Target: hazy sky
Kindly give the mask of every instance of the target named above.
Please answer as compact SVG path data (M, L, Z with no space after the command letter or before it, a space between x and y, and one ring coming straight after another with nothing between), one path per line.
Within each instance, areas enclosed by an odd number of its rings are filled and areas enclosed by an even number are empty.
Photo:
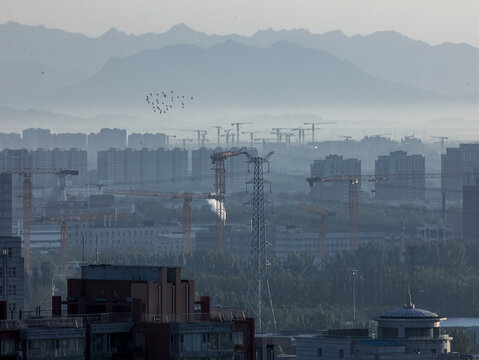
M340 29L348 35L367 34L380 30L395 30L415 39L423 40L435 44L448 41L457 42L467 42L479 48L479 0L473 0L219 0L42 0L0 0L0 23L11 21L32 25L43 25L94 36L102 35L111 26L128 33L162 32L178 23L184 23L195 29L209 33L225 34L230 33L251 34L260 29L272 28L277 29L306 28L315 33L321 33L336 29Z

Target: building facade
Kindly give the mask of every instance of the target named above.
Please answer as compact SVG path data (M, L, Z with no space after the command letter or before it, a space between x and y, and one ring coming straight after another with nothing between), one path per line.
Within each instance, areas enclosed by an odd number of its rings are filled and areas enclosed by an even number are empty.
M282 260L286 259L289 254L297 253L295 254L304 253L313 254L319 262L320 256L319 233L315 232L303 232L303 230L294 226L277 226L275 230L275 236L273 242L273 250L276 257ZM326 234L326 250L325 254L327 257L332 256L339 252L350 251L350 232L331 232ZM383 243L385 240L385 233L381 232L358 232L358 246L373 242Z
M23 310L24 304L24 260L22 254L22 241L20 237L2 236L0 239L0 279L1 283L0 288L0 301L5 301L8 313L8 318L13 319L17 319Z
M98 178L101 183L125 183L129 184L152 183L162 181L173 181L187 178L189 173L188 168L188 153L185 149L175 148L169 151L162 148L155 150L146 149L136 150L130 148L122 150L112 148L105 151L98 151Z
M208 189L213 192L214 188L214 176L213 165L211 160L211 156L214 150L203 147L196 150L192 150L191 155L191 174L192 180L196 183L202 184Z
M324 158L326 159L315 160L311 166L311 177L319 177L323 178L334 177L345 177L345 181L332 181L316 183L314 187L311 189L312 195L320 200L339 201L348 201L349 187L349 183L347 179L352 176L361 176L361 161L357 159L343 159L343 157L338 155L329 155ZM358 192L361 187L361 182L358 185Z
M479 144L460 144L459 148L447 148L445 153L441 158L441 190L445 192L448 201L460 202L462 199L463 186L469 186L476 185L476 180L479 176Z
M425 200L426 189L425 184L425 157L422 155L408 155L403 151L394 151L387 155L380 155L375 162L375 177L379 179L375 183L375 196L377 200L392 201L404 201ZM381 177L385 177L385 180L381 180Z
M128 147L133 149L140 150L144 148L151 149L166 148L166 135L162 133L133 133L128 136Z
M421 360L452 359L456 360L460 359L460 354L451 352L450 348L452 337L440 333L440 324L445 318L426 310L418 309L411 303L409 295L408 301L403 308L390 311L374 319L377 323L377 336L373 338L369 334L368 329L348 329L334 330L314 336L296 338L297 346L296 359L303 360L323 359L332 360L367 360L371 359L380 360L407 360L414 359Z
M12 236L12 222L13 218L12 197L12 174L6 173L0 173L0 236Z
M86 255L91 255L97 252L102 253L107 252L130 252L147 251L151 253L167 254L171 253L180 254L183 252L183 244L184 238L181 226L174 225L170 226L114 226L114 224L105 224L105 226L93 226L86 222L75 223L69 221L68 226L69 239L68 244L69 251L78 252L84 250ZM190 233L191 251L196 251L196 241L195 230Z
M463 189L463 238L464 242L479 242L479 185L475 185L473 186L464 186Z

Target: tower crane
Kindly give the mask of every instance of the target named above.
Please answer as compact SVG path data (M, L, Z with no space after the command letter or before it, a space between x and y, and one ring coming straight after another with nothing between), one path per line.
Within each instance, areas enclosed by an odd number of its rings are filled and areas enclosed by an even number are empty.
M281 135L281 130L289 130L289 128L272 128L272 134L276 134L278 144L280 141L281 143L281 139L282 133Z
M179 140L182 144L182 148L185 149L186 147L186 142L193 142L193 139L185 138L181 139L177 139L178 142Z
M214 166L213 170L215 170L215 190L216 200L215 204L217 227L216 229L217 233L217 245L218 251L223 251L225 247L224 238L225 214L224 202L226 190L226 184L225 161L227 158L236 156L245 153L243 149L234 151L216 152L211 155L211 159Z
M250 149L253 149L254 147L254 136L255 132L242 132L243 136L245 134L249 134L250 136Z
M221 131L223 128L222 126L217 125L215 126L211 126L217 129L217 147L220 147L220 143Z
M243 136L245 134L249 134L250 136L250 148L252 149L254 148L255 134L265 133L269 133L266 131L251 131L249 132L242 132Z
M291 144L291 137L295 135L294 133L285 133L284 136L285 134L285 139L287 147L289 147Z
M198 148L202 147L201 146L201 138L203 137L204 140L204 136L208 133L207 132L206 130L192 130L196 133L197 137Z
M24 257L24 261L26 272L30 273L30 225L31 217L32 195L32 187L31 178L32 174L50 174L59 176L63 190L63 194L65 194L66 180L66 176L79 174L78 170L72 170L57 168L8 168L4 169L1 169L0 172L5 173L17 174L23 177L22 201L23 205L23 235Z
M298 207L314 213L319 214L320 218L319 227L319 253L321 261L323 260L326 254L326 218L336 215L333 211L322 209L303 204L299 204Z
M240 129L240 125L252 124L252 122L235 122L230 124L232 125L230 126L235 126L236 128L236 144L238 148L239 146L239 139Z
M226 137L226 148L229 149L230 145L229 146L230 140L230 135L231 129L226 129L224 130L225 134L224 136Z
M334 124L334 122L307 122L303 124L306 125L311 125L312 142L314 143L315 141L315 130L319 128L314 127L317 125L323 125L330 124Z
M207 131L205 131L201 133L201 147L204 147L207 141L208 142L209 140L205 138L205 137L207 133Z
M301 127L297 128L290 129L293 131L298 131L298 143L299 145L303 145L304 144L305 132L306 130L310 131L308 130L310 129L305 129Z
M122 218L132 216L128 213L119 213L117 214L103 214L71 215L49 216L43 217L36 219L36 222L57 222L60 226L60 239L61 261L61 270L62 276L66 279L67 272L66 267L67 259L68 237L68 228L67 226L68 222L77 221L75 222L85 221L89 221L100 220L104 219L108 217Z
M357 249L358 243L358 239L357 235L358 229L359 203L358 205L358 188L360 181L379 182L393 180L405 180L449 177L471 175L470 173L450 173L446 174L440 173L410 174L399 174L369 175L344 175L324 177L319 177L319 176L307 178L306 180L312 188L316 183L333 182L343 182L347 181L349 185L348 195L349 205L350 241L350 246L351 250ZM443 213L445 213L445 193L443 193Z
M431 136L434 138L439 139L439 141L434 143L436 144L440 143L441 145L441 156L443 153L444 148L444 144L448 139L448 137L446 136Z
M119 195L143 197L151 197L169 199L183 199L184 202L183 207L183 219L182 217L184 239L183 240L183 250L184 254L190 253L191 247L191 242L190 238L191 230L191 202L194 200L207 200L211 199L216 200L219 198L217 194L207 193L174 192L161 192L142 190L135 190L129 189L125 190L121 189L106 189L102 192L105 194Z

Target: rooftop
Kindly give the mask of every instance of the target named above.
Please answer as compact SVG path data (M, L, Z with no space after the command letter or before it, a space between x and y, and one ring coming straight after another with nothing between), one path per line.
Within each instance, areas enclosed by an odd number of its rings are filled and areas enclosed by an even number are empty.
M431 312L427 310L416 308L412 301L411 295L409 289L408 292L406 303L401 309L397 309L391 310L380 316L378 319L436 319L440 320L446 318L441 318L438 314Z
M423 309L419 309L414 307L410 308L404 307L406 308L397 309L389 311L379 317L379 318L383 319L388 318L426 318L431 319L435 318L439 319L440 318L438 314Z

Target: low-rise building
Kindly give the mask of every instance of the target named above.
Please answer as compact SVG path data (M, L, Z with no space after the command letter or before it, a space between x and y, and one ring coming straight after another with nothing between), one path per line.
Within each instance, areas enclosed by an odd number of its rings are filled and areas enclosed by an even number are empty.
M426 310L418 309L412 304L410 294L404 308L392 310L374 319L377 323L377 337L371 337L367 329L354 329L332 330L316 336L296 337L296 354L298 360L326 359L331 360L368 360L372 359L377 360L409 360L413 359L422 360L449 359L459 360L460 354L451 352L450 348L452 337L440 333L440 324L445 318Z
M458 234L454 225L443 220L439 220L436 224L431 224L425 223L421 225L417 228L417 238L424 241L446 241L457 240Z
M68 245L69 251L83 251L87 254L99 252L110 252L114 251L127 252L147 251L151 253L181 253L183 249L183 231L182 226L178 225L148 226L107 226L92 226L87 222L68 222L68 232L69 236ZM196 246L195 233L193 230L190 235L191 245L191 250L195 252Z
M304 232L302 228L286 225L284 226L276 226L273 244L273 249L275 256L279 259L285 259L291 253L301 253L306 252L314 255L319 261L320 255L319 233L315 232ZM330 232L326 234L326 256L332 256L339 252L350 250L350 232ZM383 243L385 240L385 232L358 232L358 245L360 246L370 242L376 242Z

